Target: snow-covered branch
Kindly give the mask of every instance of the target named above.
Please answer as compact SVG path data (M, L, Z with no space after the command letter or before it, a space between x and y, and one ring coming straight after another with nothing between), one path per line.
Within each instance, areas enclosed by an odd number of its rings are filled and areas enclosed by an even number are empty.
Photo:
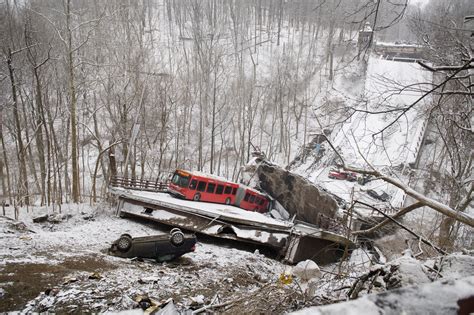
M417 200L425 206L427 206L443 214L467 225L474 228L474 218L467 214L459 211L457 211L446 205L440 202L428 197L423 194L416 191L415 190L399 180L385 174L377 170L367 170L344 165L343 164L343 168L348 171L374 176L399 188L407 194Z

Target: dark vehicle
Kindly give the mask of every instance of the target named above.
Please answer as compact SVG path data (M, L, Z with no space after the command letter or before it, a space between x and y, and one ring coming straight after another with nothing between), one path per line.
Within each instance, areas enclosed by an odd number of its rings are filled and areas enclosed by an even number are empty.
M365 175L364 173L364 175L358 178L358 182L360 185L364 185L369 182L373 180L372 176L368 175Z
M357 181L357 174L356 174L352 172L346 172L346 180L353 182Z
M373 190L369 190L368 189L367 194L373 198L378 200L383 201L385 202L390 200L391 196L389 195L385 192L383 192L380 194Z
M135 258L133 257L155 259L159 262L168 261L175 259L187 253L195 251L196 237L194 234L184 234L178 227L171 230L169 235L162 235L139 237L132 238L129 234L124 234L120 236L120 238L113 243L109 251L112 255L125 258Z

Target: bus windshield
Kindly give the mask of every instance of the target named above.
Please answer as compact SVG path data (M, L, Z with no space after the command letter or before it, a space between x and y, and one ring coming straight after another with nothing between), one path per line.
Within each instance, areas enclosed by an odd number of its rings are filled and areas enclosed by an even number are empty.
M189 174L188 177L178 173L175 173L171 181L174 184L181 187L187 187L189 183L190 178Z

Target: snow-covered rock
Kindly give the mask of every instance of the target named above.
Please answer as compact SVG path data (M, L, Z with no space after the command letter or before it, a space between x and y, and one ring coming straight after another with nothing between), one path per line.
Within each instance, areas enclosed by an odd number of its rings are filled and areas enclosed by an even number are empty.
M321 275L321 271L319 267L314 261L310 260L306 260L300 262L293 268L292 273L300 279L306 282L312 279L316 279L320 277Z
M444 279L460 279L469 275L474 274L474 256L471 255L454 254L443 257L441 260L441 263L439 264L441 268L440 272Z
M474 275L460 280L444 280L431 283L414 286L405 287L380 294L367 295L356 300L324 306L311 307L291 313L297 315L312 315L360 314L370 315L387 314L441 314L446 315L453 314L466 314L472 311L472 302L474 299Z
M322 214L330 218L334 218L339 208L335 199L330 195L312 183L302 177L277 166L263 163L257 169L258 177L260 181L260 186L274 198L288 211L291 216L296 215L296 219L302 220L309 223L315 224L319 224L319 214Z
M430 280L427 275L423 270L422 263L414 258L408 256L404 256L392 263L392 265L398 265L398 272L400 276L401 284L402 286L409 285L420 284L430 282Z

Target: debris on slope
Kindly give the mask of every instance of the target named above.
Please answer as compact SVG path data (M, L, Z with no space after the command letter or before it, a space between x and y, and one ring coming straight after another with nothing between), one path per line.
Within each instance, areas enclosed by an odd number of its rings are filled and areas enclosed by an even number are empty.
M251 250L228 248L205 243L199 237L196 252L190 253L176 261L164 263L146 260L142 261L119 258L104 254L106 250L117 237L124 233L130 233L138 236L169 232L154 226L115 217L111 207L107 212L95 214L93 221L84 219L83 210L94 213L93 209L76 209L63 208L63 213L70 213L73 217L54 225L54 230L50 229L51 224L47 222L38 224L31 221L46 210L38 209L22 216L24 229L34 228L36 233L17 231L18 221L0 218L0 243L10 244L0 248L0 255L4 258L0 263L0 311L49 312L117 312L141 307L135 298L145 296L160 303L172 298L177 311L200 309L213 303L212 310L242 313L250 307L260 310L271 309L280 314L297 308L292 300L298 301L301 295L295 286L280 286L277 279L286 266L255 251L249 244Z
M295 169L300 166L305 164L308 158L309 158L311 162L307 168L313 171L315 166L317 166L320 161L324 155L326 151L326 147L324 143L327 139L326 136L330 136L331 131L327 129L324 131L325 135L315 135L313 138L306 146L302 147L296 155L293 161L288 164L288 169Z
M474 268L474 257L469 255L455 254L440 257L426 261L420 261L410 256L408 252L403 256L383 265L375 265L371 267L370 271L359 277L348 292L348 296L352 299L359 297L361 294L378 293L402 287L427 283L440 278L447 279L458 279L472 275Z
M388 292L378 294L368 295L356 300L324 306L306 308L293 313L296 315L312 315L323 314L327 315L338 314L412 314L467 314L473 312L474 296L474 275L460 280L443 280L425 284L405 287Z

